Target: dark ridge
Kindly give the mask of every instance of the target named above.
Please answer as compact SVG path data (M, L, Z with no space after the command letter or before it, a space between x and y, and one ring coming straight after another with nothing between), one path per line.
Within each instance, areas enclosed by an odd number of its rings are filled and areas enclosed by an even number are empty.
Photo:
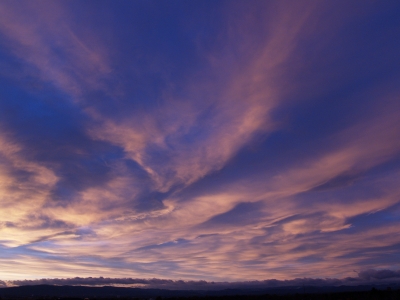
M345 299L400 299L400 285L395 285L389 286L385 285L375 286L368 285L356 286L328 286L324 287L306 286L300 286L254 289L236 289L214 290L182 290L150 289L115 287L110 286L98 287L75 286L35 285L33 286L27 286L0 288L0 297L3 299L14 299L18 298L35 299L56 297L61 298L87 298L91 299L96 298L137 298L146 299L159 297L166 298L202 298L211 299L215 298L222 299L227 297L230 299L272 299L273 295L289 299L340 299L338 298L331 298L327 295L339 295L345 293L353 294ZM311 295L316 295L321 298L316 298ZM304 298L295 298L300 295ZM364 298L358 298L357 297L363 295ZM370 298L371 294L375 298Z

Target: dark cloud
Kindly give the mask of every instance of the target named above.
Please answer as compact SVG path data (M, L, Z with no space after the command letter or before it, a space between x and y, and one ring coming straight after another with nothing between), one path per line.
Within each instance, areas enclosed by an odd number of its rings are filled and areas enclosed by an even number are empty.
M62 279L56 279L20 280L9 281L9 284L20 286L29 285L39 285L43 284L54 285L79 285L96 286L117 285L138 286L146 288L180 289L184 290L191 289L214 290L221 289L246 288L266 288L292 286L320 286L359 285L367 283L374 283L378 284L388 279L396 279L400 278L400 271L388 270L377 270L372 269L359 272L358 277L349 277L341 279L329 278L298 278L290 280L282 280L272 279L260 281L224 282L214 282L201 280L197 281L171 280L163 279L115 278L93 277L83 278L79 277Z
M212 218L199 226L202 227L228 226L242 226L256 222L265 217L265 215L262 210L264 204L260 202L252 203L248 203L244 202L238 204L232 209L229 211L219 215L217 215Z
M400 270L394 270L382 269L384 270L368 269L370 270L365 270L358 273L358 274L361 279L372 280L382 280L387 279L400 278Z
M331 189L335 189L349 186L355 183L355 181L359 179L362 175L358 174L341 174L327 181L317 186L310 190L311 191L322 191Z

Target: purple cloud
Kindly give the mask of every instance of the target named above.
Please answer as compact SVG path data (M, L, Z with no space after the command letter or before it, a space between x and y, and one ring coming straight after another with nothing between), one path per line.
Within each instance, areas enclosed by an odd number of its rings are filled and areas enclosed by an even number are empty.
M388 279L396 279L400 277L398 271L390 270L375 270L371 269L360 272L358 277L349 277L341 279L329 278L322 279L310 278L298 278L290 280L280 280L272 279L260 281L225 282L193 281L175 280L159 279L155 278L151 279L127 278L109 278L97 277L79 278L81 277L59 279L55 278L51 279L25 280L17 280L6 282L10 285L16 286L35 285L74 285L97 286L106 286L110 285L125 286L132 286L144 288L153 288L177 290L212 290L236 288L245 289L249 289L300 286L316 286L320 287L327 286L354 285L360 285L368 283L374 283L378 284Z
M15 4L11 1L2 1L0 9L0 277L16 285L43 283L56 284L127 284L174 288L248 286L265 286L345 284L397 279L399 245L400 113L398 80L400 76L399 3L388 3L291 1L175 2L78 3L68 1ZM28 269L30 281L22 281ZM317 276L343 279L312 279ZM355 278L353 270L364 270Z

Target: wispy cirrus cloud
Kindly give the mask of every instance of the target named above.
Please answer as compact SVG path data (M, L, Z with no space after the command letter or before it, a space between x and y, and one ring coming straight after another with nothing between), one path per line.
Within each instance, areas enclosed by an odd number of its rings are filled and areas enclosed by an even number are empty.
M3 132L0 137L0 174L1 180L0 191L2 202L2 208L0 213L2 233L1 239L1 243L7 245L13 245L27 242L33 239L35 235L40 235L44 233L35 231L42 225L43 221L40 216L40 210L47 202L51 190L58 180L57 176L49 169L33 161L26 160L20 153L21 149L19 145L10 141L7 135ZM55 228L49 228L44 231L54 232ZM28 236L27 231L31 232Z
M1 245L0 265L4 279L23 278L20 270L30 268L32 278L89 276L156 277L238 281L246 279L313 277L317 274L338 278L354 275L353 269L392 268L400 242L396 233L398 226L399 133L398 76L397 44L392 46L396 29L390 12L396 10L388 4L336 4L309 2L253 2L215 3L212 10L197 3L194 10L181 3L180 9L167 5L160 10L147 3L87 5L87 14L70 2L27 3L23 8L7 1L0 4L1 59L3 64L0 107L0 155Z
M71 15L63 2L56 3L49 1L34 4L28 2L21 6L17 6L10 1L4 1L0 7L1 21L0 26L3 37L3 47L9 50L22 62L22 73L14 75L19 79L28 76L36 77L36 81L50 82L63 91L74 100L81 99L83 90L88 88L95 89L101 89L101 78L111 71L107 64L105 54L100 48L100 44L95 42L95 37L89 33L85 34L82 30L78 31L84 36L78 36Z
M164 93L166 98L155 109L151 109L149 114L131 116L126 120L103 119L102 125L89 131L94 138L104 140L123 147L128 157L139 163L154 180L156 189L165 192L175 185L188 185L212 172L221 169L238 150L250 141L258 132L270 132L277 127L271 116L271 111L282 101L279 84L271 74L282 72L284 64L296 47L298 34L305 27L310 27L312 9L304 9L300 15L295 8L285 11L281 6L278 10L281 17L273 18L272 24L261 24L261 26L274 26L283 30L269 34L256 48L251 50L252 56L236 57L234 61L227 61L218 47L201 54L209 58L206 69L192 75L193 79L184 90L184 96L180 96L174 89L167 89ZM236 41L240 40L244 44L249 43L249 33L257 24L244 21L237 37L228 36ZM227 31L237 31L234 20L227 19ZM255 11L244 11L245 20ZM283 19L289 22L283 26L279 25ZM241 51L236 43L232 49ZM214 65L216 61L225 65ZM227 76L231 71L233 75Z

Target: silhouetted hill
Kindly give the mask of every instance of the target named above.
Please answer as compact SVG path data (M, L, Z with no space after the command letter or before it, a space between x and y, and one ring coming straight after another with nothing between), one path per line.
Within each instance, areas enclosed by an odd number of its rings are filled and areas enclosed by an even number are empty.
M213 291L211 290L177 290L132 288L116 287L107 286L103 287L71 286L37 285L32 286L27 286L0 288L0 297L6 298L17 297L57 297L96 298L135 297L133 298L155 298L160 296L164 298L181 297L212 297L242 295L260 295L271 294L269 295L308 294L337 293L370 291L374 289L378 292L381 290L386 290L388 286L372 286L368 285L360 286L314 287L310 286L298 287L287 287L256 289L229 289ZM400 288L395 285L394 289Z

